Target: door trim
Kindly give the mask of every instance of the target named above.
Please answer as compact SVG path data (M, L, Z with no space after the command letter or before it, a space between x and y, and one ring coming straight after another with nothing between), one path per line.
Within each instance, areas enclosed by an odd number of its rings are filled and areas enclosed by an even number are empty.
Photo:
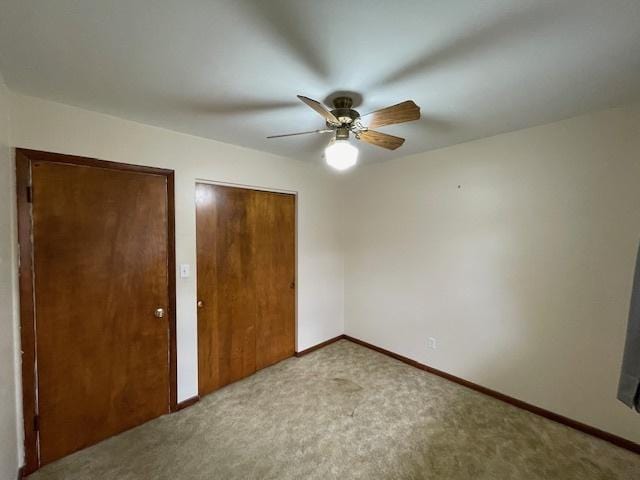
M21 333L22 387L25 458L24 474L28 475L40 467L37 427L38 419L36 338L35 325L35 301L33 259L33 248L31 194L31 166L33 161L44 161L160 175L165 176L167 183L167 232L169 319L169 409L171 413L178 410L177 395L176 307L175 217L174 170L108 161L70 155L15 148L18 238L19 290L19 309Z

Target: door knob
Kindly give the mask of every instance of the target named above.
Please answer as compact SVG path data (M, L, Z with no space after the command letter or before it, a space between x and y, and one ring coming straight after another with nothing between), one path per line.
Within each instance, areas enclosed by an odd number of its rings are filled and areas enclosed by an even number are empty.
M154 316L158 318L163 318L165 313L164 309L162 308L157 308L154 312Z
M197 302L197 306L198 308L202 308L204 305L203 301L202 300L198 300Z

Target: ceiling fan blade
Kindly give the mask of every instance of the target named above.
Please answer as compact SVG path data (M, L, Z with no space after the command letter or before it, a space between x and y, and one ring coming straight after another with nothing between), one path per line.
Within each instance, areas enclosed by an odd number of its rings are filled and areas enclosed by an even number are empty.
M297 97L304 103L324 117L326 121L333 124L340 125L340 121L325 107L319 102L310 98L304 96L298 95Z
M317 130L301 132L286 134L267 136L266 139L277 138L294 136L312 134L327 133L334 132L334 130L332 129L320 129L318 130Z
M363 141L370 144L390 150L394 150L401 146L406 140L403 138L371 130L367 130L359 133L358 138Z
M411 100L407 100L407 101L388 107L375 111L362 117L361 120L368 128L376 128L388 125L397 124L416 120L420 118L420 107Z

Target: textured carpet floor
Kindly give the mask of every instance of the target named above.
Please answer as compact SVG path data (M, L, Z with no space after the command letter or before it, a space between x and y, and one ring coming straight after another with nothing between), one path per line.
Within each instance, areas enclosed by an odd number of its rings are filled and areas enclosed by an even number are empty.
M382 479L387 480L432 479L527 479L600 480L640 479L640 456L467 389L344 340L301 358L292 358L209 395L194 406L172 415L167 415L49 465L32 476L30 480L77 479L123 480L260 479Z

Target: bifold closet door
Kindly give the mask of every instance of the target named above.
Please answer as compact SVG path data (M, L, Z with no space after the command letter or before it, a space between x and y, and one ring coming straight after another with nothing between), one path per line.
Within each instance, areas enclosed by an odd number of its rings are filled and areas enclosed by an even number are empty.
M61 457L168 412L170 407L169 273L168 223L169 219L167 177L160 175L52 161L34 161L32 165L35 326L36 334L40 464L44 465ZM48 155L53 158L65 160L64 156Z
M295 346L295 196L291 195L200 183L196 187L198 326L199 392L203 395L244 377L260 369L293 355Z

